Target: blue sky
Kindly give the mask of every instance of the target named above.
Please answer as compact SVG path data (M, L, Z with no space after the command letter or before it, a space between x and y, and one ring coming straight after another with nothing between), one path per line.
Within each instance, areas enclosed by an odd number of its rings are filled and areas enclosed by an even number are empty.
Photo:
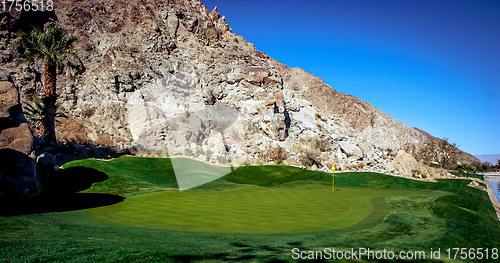
M201 0L210 11L217 5L220 13L226 17L232 30L275 59L291 67L299 67L321 78L334 89L342 93L350 94L370 103L410 127L417 127L437 137L449 137L451 142L459 143L459 148L472 154L485 154L500 153L500 140L498 136L500 129L500 1L422 0L351 0L267 1Z

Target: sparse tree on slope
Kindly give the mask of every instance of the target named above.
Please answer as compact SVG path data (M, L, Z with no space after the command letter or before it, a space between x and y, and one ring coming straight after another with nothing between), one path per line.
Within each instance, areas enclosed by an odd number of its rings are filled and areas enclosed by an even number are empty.
M436 141L432 139L428 139L424 144L424 148L423 150L425 158L426 159L434 161L438 163L442 169L446 167L451 164L455 163L457 159L459 154L458 145L455 143L449 143L446 137L436 142Z
M29 33L20 32L15 42L23 50L22 54L24 58L18 61L18 64L23 63L31 64L35 60L41 60L45 62L44 69L44 90L45 96L42 100L46 107L46 114L47 118L46 123L47 134L45 138L49 141L56 142L55 127L55 105L57 98L56 90L57 78L57 68L62 69L69 56L76 56L76 52L72 50L72 45L78 39L74 36L67 37L67 31L60 27L51 27L43 31L36 28ZM68 61L69 66L74 67L76 66Z
M475 173L476 169L477 168L471 165L466 165L465 170L467 174L467 178L469 177L469 173Z

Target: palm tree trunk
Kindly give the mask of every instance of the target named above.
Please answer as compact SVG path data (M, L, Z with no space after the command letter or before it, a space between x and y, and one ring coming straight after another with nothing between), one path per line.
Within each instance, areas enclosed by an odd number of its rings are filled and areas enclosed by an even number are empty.
M42 138L44 137L46 129L46 126L43 122L41 125L40 123L39 130L39 137Z
M55 127L55 103L57 99L56 89L57 79L56 81L57 74L56 69L56 64L52 60L48 59L45 64L45 69L44 73L45 81L44 85L45 87L45 102L47 113L47 128L48 132L45 140L51 141L55 143L56 142Z

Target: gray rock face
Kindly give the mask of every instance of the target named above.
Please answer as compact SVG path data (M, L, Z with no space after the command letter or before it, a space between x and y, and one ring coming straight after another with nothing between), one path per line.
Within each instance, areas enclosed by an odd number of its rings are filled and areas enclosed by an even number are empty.
M32 157L33 137L26 121L22 113L21 106L19 102L19 95L16 88L9 82L0 82L0 195L4 196L25 197L32 196L38 194L40 190L40 183L39 178L36 173L35 163Z
M11 115L11 112L15 111L17 106L19 106L19 96L17 91L10 82L0 82L0 94L2 95L0 99L0 118L9 118L10 121L15 121L11 118L15 117L15 115Z
M146 0L139 2L131 0L105 2L90 0L86 1L59 1L55 14L58 23L80 39L76 45L79 56L78 62L86 69L80 76L67 70L58 76L58 91L70 123L79 123L88 139L109 138L119 149L134 148L141 152L176 155L185 154L186 149L212 151L211 157L205 155L210 162L217 162L218 156L231 156L233 162L275 162L262 157L269 151L281 147L286 153L285 164L298 165L305 156L315 158L316 168L326 170L334 163L340 169L355 169L392 170L393 153L403 149L418 150L426 138L422 133L399 122L371 105L352 96L339 93L314 76L301 69L287 67L259 51L242 37L232 33L225 19L215 10L209 12L199 0L169 1ZM21 96L26 99L32 94L41 92L41 67L27 68L16 67L14 62L19 57L9 45L17 32L10 31L8 36L0 34L0 41L13 60L0 63L8 72L0 80L9 78L22 88ZM56 127L60 140L68 140L76 132L63 125Z

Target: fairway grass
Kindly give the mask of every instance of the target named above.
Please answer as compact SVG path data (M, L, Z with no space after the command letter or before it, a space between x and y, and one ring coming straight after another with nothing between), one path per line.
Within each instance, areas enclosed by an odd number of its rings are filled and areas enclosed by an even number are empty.
M342 228L354 225L366 218L375 210L388 211L382 207L374 207L371 200L376 197L389 196L412 196L425 194L424 192L404 190L359 188L345 187L334 193L330 192L332 187L323 185L311 185L282 189L277 189L262 187L248 187L212 192L168 192L143 195L128 199L118 204L88 210L89 215L107 222L142 227L160 228L183 231L197 231L227 233L257 233L261 234L311 232ZM388 214L378 214L378 216L371 217L369 223L380 220ZM385 202L376 202L377 206L386 206Z
M493 220L495 212L485 192L468 186L469 180L440 180L436 183L426 182L368 172L335 174L335 193L331 192L332 174L285 166L243 166L220 178L186 191L180 191L170 159L125 156L109 161L89 159L65 163L64 168L79 166L89 167L105 173L110 179L95 183L83 193L107 197L117 195L126 199L114 205L74 211L6 216L0 216L0 262L234 262L292 262L292 249L309 250L367 248L374 250L409 251L427 251L452 248L500 248L500 223ZM184 157L186 172L198 173L194 169L201 167L201 162ZM442 260L425 260L425 262L488 262L483 260L447 260L442 253ZM68 199L62 195L52 201L55 205ZM353 262L374 262L366 259ZM401 262L396 259L384 262Z

